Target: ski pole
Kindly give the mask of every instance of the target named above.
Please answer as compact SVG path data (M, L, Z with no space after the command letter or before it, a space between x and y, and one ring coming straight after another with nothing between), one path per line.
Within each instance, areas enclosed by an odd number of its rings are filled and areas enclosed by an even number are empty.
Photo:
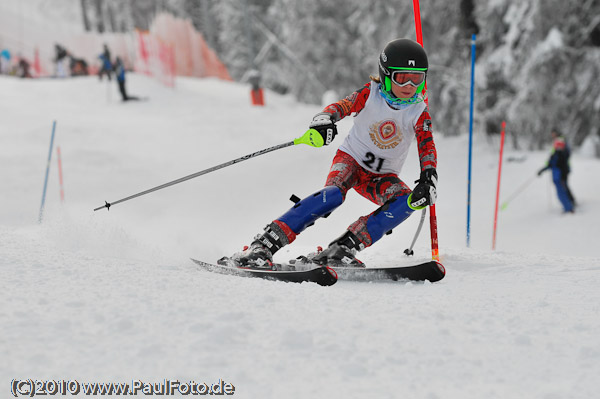
M426 208L425 207L422 211L420 221L416 232L412 242L409 248L404 251L404 253L408 256L414 255L414 253L413 248L419 235L424 222L426 212Z
M289 142L264 149L224 163L195 173L183 177L163 184L115 201L111 203L105 201L105 205L94 209L96 211L105 208L109 210L111 206L157 191L194 178L232 165L276 150L299 144L306 144L315 147L323 147L324 141L319 132L314 129L310 129L305 132L303 136Z
M534 175L526 181L513 192L506 201L503 202L500 209L503 210L508 206L508 203L521 193L525 187L529 185L537 176L537 175L538 174Z

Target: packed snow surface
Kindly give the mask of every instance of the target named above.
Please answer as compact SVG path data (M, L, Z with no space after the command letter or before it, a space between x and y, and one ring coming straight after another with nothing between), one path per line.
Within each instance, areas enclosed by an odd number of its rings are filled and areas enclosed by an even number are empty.
M127 84L131 94L149 97L149 101L121 103L114 84L93 77L64 80L20 80L0 76L0 186L2 190L0 213L0 396L8 398L12 379L75 380L82 382L158 382L172 380L213 383L223 380L235 386L234 398L599 398L597 379L600 374L600 259L597 246L600 235L600 161L574 152L570 183L579 204L576 214L562 214L548 173L535 177L550 153L505 149L500 198L511 202L499 213L496 251L491 250L499 152L498 141L474 133L470 247L466 246L468 136L442 137L445 121L433 118L439 159L438 215L440 254L448 276L438 283L380 282L374 283L339 281L334 287L285 283L214 274L197 269L189 257L212 261L241 249L269 222L289 209L291 193L303 197L321 189L340 138L327 148L294 145L94 213L96 207L300 136L320 107L296 103L293 99L266 92L266 107L251 107L248 86L214 80L177 79L176 89L165 88L147 77L130 74ZM358 217L372 212L377 207L351 191L342 207L328 218L319 221L275 257L282 262L326 245ZM418 213L359 256L368 266L405 265L431 259L428 222L422 230L412 259L404 256L420 221ZM57 122L42 223L38 223L53 120ZM419 174L416 143L400 176L412 187ZM61 203L57 151L60 146L65 200ZM348 132L352 118L339 123L340 136Z

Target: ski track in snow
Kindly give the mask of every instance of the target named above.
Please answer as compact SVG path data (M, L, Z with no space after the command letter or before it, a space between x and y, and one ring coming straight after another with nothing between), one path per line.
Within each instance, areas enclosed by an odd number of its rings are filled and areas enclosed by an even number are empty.
M170 379L233 383L237 398L590 398L598 396L596 380L600 372L600 289L600 259L597 255L599 188L589 184L600 173L600 161L573 155L571 185L582 207L576 215L561 215L548 175L535 180L500 213L497 250L490 251L498 151L483 138L475 138L471 248L465 248L466 194L466 137L445 138L437 134L440 180L438 210L441 256L448 275L439 283L376 282L338 282L334 287L283 283L214 274L199 270L188 257L211 261L240 249L267 223L292 205L287 199L292 192L302 197L320 189L340 139L330 148L297 147L281 150L95 213L92 208L298 136L318 108L267 92L265 108L251 108L247 86L213 80L178 79L176 90L166 89L148 78L130 74L127 85L132 94L150 95L149 102L124 104L94 77L60 81L24 81L0 77L2 120L0 129L2 205L0 212L0 327L0 376L5 396L12 378L67 379L95 382L160 381ZM278 253L275 260L287 260L334 240L356 217L373 211L373 205L351 192L343 207L302 234L294 244ZM419 214L358 256L369 265L382 266L417 263L430 257L427 222L410 260L402 254L415 233ZM503 165L503 200L546 161L547 153L506 150L506 156L522 160ZM37 224L51 125L57 119L56 145L61 145L66 201L60 205L55 151L50 172L44 222ZM409 185L418 175L415 147L401 175ZM342 137L351 125L344 120L339 126ZM433 113L436 131L444 129Z

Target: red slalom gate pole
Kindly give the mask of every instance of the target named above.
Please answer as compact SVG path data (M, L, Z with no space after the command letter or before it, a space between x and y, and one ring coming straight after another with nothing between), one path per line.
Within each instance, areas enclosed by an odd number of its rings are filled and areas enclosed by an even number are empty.
M58 169L59 175L60 193L61 203L64 203L64 194L63 183L62 164L61 157L60 146L57 146L57 151Z
M416 36L416 41L424 48L423 40L422 35L422 30L420 10L419 0L413 0L414 16L415 20ZM427 89L427 82L425 82L424 90L426 93ZM426 97L426 102L428 105L428 100Z
M420 9L419 0L413 0L414 16L415 19L416 35L417 42L423 46L422 32L421 21Z
M430 232L431 236L432 258L433 260L438 261L440 260L439 255L438 240L437 221L435 203L429 207L430 213ZM424 48L423 42L420 9L419 0L413 0L414 16L415 20L416 38L418 43ZM427 87L425 84L425 91L427 91ZM428 104L427 98L426 103Z
M496 243L497 223L498 214L499 198L501 178L502 165L503 155L503 150L505 138L505 130L506 122L504 121L502 122L501 135L500 148L499 163L497 184L497 188L495 204L494 218L493 231L493 235L492 250L495 250Z

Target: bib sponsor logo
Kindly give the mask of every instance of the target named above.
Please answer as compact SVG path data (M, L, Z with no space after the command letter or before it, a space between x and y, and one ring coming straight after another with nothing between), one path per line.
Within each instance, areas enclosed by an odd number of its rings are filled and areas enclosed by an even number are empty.
M370 128L369 135L372 141L378 148L383 149L391 149L396 147L402 140L402 134L399 130L396 124L393 120L385 120L385 121L374 123Z

